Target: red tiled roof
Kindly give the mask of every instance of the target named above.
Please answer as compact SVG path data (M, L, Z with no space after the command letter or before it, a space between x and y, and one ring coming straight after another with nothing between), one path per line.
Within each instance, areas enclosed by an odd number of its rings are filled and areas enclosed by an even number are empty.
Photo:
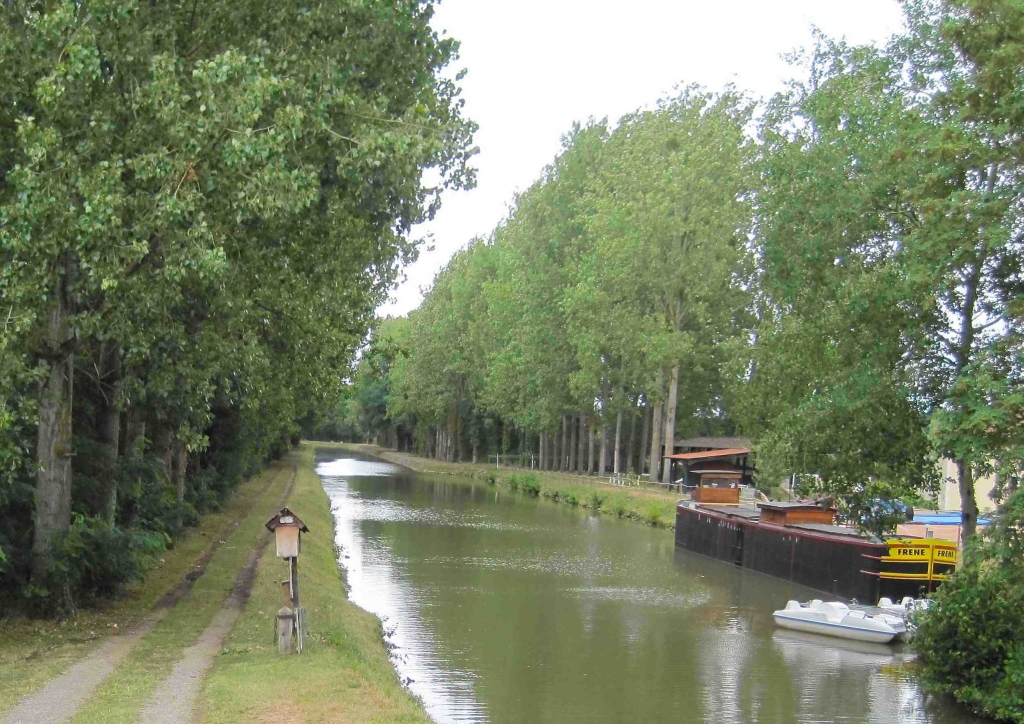
M732 449L724 449L690 453L683 453L664 456L668 459L681 460L706 460L745 455L749 454L752 450L741 448L736 448Z

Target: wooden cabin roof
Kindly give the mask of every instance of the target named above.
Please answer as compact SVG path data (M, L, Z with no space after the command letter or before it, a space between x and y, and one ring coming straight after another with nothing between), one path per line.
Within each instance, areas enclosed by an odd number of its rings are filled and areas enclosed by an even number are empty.
M719 449L700 452L682 453L665 456L667 459L680 460L707 460L732 457L750 454L751 450L746 448L734 448L732 449Z

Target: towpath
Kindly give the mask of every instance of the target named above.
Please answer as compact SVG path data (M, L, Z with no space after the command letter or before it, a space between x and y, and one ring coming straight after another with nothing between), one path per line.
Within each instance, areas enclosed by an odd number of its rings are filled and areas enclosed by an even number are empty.
M209 563L233 530L251 514L268 489L284 475L291 473L280 502L286 500L295 479L295 466L291 465L268 474L266 482L250 504L237 512L214 538L191 569L174 588L162 597L140 624L100 644L96 649L37 691L24 697L0 719L3 724L59 724L69 721L93 695L97 689L116 669L138 643L185 598L206 571ZM189 692L171 681L176 677L196 678L187 711L193 706L201 679L245 602L268 536L264 530L237 578L225 605L195 645L186 650L186 656L158 692ZM167 719L147 719L147 721L186 721L187 716ZM174 702L180 710L182 702Z

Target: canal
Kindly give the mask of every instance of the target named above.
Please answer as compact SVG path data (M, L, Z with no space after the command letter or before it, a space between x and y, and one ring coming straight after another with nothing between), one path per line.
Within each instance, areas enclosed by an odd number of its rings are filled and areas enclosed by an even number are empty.
M815 595L771 578L676 549L670 532L520 495L470 479L424 475L376 459L324 447L317 452L317 469L333 505L340 554L353 602L381 617L396 670L437 722L551 723L586 722L976 722L953 704L923 695L905 666L912 656L898 647L840 642L775 629L770 613L791 598L805 600Z

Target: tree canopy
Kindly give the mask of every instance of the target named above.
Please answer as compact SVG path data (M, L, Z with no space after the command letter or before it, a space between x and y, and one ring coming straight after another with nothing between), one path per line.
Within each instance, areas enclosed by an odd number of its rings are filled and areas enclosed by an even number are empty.
M416 254L408 231L436 211L442 189L472 185L472 124L462 116L458 86L444 70L457 54L457 42L434 33L430 2L240 3L34 2L9 1L0 28L0 258L0 307L4 321L0 338L0 480L2 575L20 584L3 588L46 597L54 571L63 570L61 541L75 515L120 529L173 535L196 511L217 503L216 493L282 450L338 393L374 311L395 279L398 266ZM159 461L163 470L148 482L139 471L147 458ZM155 503L167 509L140 522L141 510Z

